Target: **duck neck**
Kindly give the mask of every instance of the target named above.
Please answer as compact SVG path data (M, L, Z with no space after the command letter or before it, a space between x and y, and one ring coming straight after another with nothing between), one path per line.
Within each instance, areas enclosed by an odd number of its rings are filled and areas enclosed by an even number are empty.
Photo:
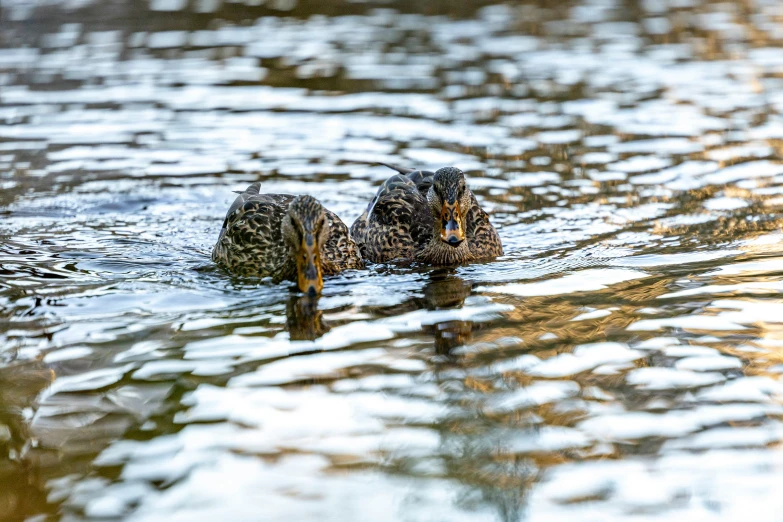
M436 265L454 265L463 263L470 260L472 256L467 240L463 241L459 246L454 247L445 243L440 239L439 234L433 234L433 236L417 256L417 260L426 263Z

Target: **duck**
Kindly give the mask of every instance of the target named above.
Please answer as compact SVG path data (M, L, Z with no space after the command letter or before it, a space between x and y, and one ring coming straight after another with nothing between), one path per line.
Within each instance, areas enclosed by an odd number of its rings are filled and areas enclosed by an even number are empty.
M455 265L494 258L504 254L501 241L487 214L480 206L475 196L467 186L464 173L456 167L447 167L431 172L381 163L397 172L383 183L366 209L351 226L351 235L359 247L362 258L375 264L401 261L422 263L436 266Z
M296 281L300 291L311 296L319 295L323 288L323 276L336 274L349 269L362 269L364 265L358 246L351 237L347 226L332 212L327 209L315 198L309 195L298 195L261 193L259 181L240 192L228 210L217 241L212 251L212 261L238 275L264 277L271 277L276 284L284 280Z

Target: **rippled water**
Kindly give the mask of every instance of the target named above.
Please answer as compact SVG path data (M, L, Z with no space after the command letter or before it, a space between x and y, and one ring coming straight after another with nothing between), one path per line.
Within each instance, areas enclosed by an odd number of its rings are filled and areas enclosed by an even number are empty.
M780 518L783 424L783 240L778 213L783 205L783 8L775 1L719 3L685 0L530 2L505 5L391 2L195 1L3 0L0 40L0 520L333 520L337 521L776 520ZM377 160L419 167L459 166L499 230L507 255L493 262L445 270L381 266L330 278L319 301L299 298L289 285L229 277L208 260L233 191L260 179L268 191L313 194L350 224L389 172Z

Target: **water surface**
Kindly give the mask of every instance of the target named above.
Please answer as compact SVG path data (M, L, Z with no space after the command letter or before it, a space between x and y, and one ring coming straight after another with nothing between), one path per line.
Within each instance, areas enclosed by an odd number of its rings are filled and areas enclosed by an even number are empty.
M783 204L782 10L775 1L725 3L685 0L468 3L236 1L4 1L0 17L0 520L123 520L548 521L778 520L783 504L778 488L783 461L783 355L783 241L778 214ZM492 262L452 268L375 266L328 279L320 300L301 298L289 284L233 278L211 264L209 254L234 191L260 180L265 191L313 194L350 224L389 173L378 161L428 168L458 165L499 230L507 255Z

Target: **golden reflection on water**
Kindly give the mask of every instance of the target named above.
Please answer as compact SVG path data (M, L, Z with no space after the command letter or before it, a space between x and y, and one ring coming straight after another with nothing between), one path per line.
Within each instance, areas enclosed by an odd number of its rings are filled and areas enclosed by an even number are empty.
M580 520L685 519L735 520L757 509L778 515L774 481L780 435L783 338L774 311L780 306L781 155L779 17L773 4L742 2L627 2L417 3L269 2L258 5L200 2L170 11L150 11L147 2L30 7L19 1L3 6L0 62L0 520L147 520L256 520L262 511L274 520ZM387 173L377 161L433 167L461 165L499 230L508 255L494 262L451 268L379 267L330 279L320 299L299 296L286 286L224 277L207 260L230 191L260 179L270 191L313 193L348 222L357 216Z
M4 368L0 373L0 520L16 520L20 513L29 513L37 510L46 505L46 495L45 480L40 471L38 459L35 455L36 438L31 431L26 413L35 406L37 395L49 385L55 377L54 372L46 367L37 367L25 366Z

